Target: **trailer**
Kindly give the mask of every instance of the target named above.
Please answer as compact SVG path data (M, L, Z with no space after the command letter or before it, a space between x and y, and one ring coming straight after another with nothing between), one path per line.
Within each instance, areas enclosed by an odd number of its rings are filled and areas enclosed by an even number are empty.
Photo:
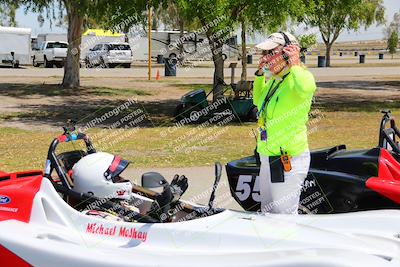
M16 69L19 65L27 65L31 63L31 29L27 28L5 27L0 27L0 63L9 64Z
M42 46L44 42L51 42L49 41L58 42L67 42L67 34L65 33L41 33L36 36L37 37L32 37L32 43L31 41L32 46L32 50L38 50Z
M54 41L55 42L67 42L67 34L63 33L48 33L44 34L38 34L36 42L38 44L46 42Z
M153 30L151 33L152 57L174 58L183 59L190 61L207 60L212 60L212 53L208 41L207 36L204 34L192 32L184 32L181 35L180 31L157 31ZM148 60L148 38L147 33L142 30L128 32L129 43L133 51L133 59L139 61ZM231 36L224 44L222 52L224 59L230 59L237 58L239 55L237 40L237 36ZM183 52L180 51L180 46L183 46Z

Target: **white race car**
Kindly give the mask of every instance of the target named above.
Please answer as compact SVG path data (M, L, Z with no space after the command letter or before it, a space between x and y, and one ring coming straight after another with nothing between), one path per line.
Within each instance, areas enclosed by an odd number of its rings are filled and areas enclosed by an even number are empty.
M169 218L160 222L148 215L157 193L149 189L153 184L164 180L158 175L144 175L141 182L144 187L133 186L134 200L140 212L131 211L135 221L131 222L104 219L97 216L91 216L81 212L78 207L83 203L100 201L106 203L108 199L97 199L91 195L79 194L73 191L73 182L68 175L68 169L85 153L90 153L94 150L88 138L83 134L71 134L66 132L53 141L50 148L45 173L38 171L11 173L0 173L0 266L7 266L143 266L325 266L400 266L400 210L382 210L330 215L262 215L252 212L242 212L212 208L215 190L220 178L221 170L220 164L216 164L216 179L208 206L202 206L176 199L168 212ZM84 140L89 151L74 151L55 155L56 144L75 140ZM58 179L52 176L53 169L58 173Z

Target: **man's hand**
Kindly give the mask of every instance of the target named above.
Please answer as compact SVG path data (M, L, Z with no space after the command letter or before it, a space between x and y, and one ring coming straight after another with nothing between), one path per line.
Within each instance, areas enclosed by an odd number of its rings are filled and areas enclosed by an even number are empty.
M282 49L287 54L289 66L300 65L300 47L296 45L290 45Z
M262 75L263 73L263 69L267 64L267 56L263 56L259 59L258 70L257 74L259 75Z
M267 56L263 55L264 56L260 57L259 61L258 68L261 69L267 64Z

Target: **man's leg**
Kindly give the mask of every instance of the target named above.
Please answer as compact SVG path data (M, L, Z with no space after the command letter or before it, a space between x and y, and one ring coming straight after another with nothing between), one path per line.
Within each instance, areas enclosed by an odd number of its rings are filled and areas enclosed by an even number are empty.
M310 154L308 151L296 157L293 157L291 161L292 167L292 171L284 173L285 179L284 183L272 183L271 186L272 199L274 203L272 213L289 214L298 214L298 210L301 191L301 189L308 172L310 163Z
M271 190L271 177L269 161L269 157L267 156L260 155L261 167L260 165L259 184L261 200L261 212L264 213L269 213L271 212L273 207Z

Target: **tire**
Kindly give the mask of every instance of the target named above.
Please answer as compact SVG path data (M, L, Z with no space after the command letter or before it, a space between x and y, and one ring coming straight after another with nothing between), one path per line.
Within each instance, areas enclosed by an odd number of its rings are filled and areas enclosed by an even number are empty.
M257 107L253 106L249 112L248 111L247 118L246 117L247 121L252 122L258 121L257 120L257 114L258 110Z
M65 65L61 62L62 63L57 63L55 64L57 68L63 68L64 66Z
M175 107L173 115L175 119L176 120L178 121L183 118L182 115L183 115L184 107L182 103L179 104Z
M199 123L203 121L205 119L203 118L194 116L192 116L196 114L193 114L201 110L201 108L197 106L187 105L185 106L181 103L177 105L174 111L174 118L177 122L186 118L190 118L191 120L190 124L191 123ZM193 117L193 121L192 119Z
M123 67L126 68L131 68L131 63L127 63L123 64Z
M53 62L49 61L48 61L46 57L44 57L44 67L47 68L53 68Z
M101 68L109 68L110 67L109 64L105 63L103 58L100 58L100 64Z
M39 64L35 61L35 57L32 58L32 63L33 67L39 67Z
M85 68L93 68L93 66L90 62L88 58L85 58Z

